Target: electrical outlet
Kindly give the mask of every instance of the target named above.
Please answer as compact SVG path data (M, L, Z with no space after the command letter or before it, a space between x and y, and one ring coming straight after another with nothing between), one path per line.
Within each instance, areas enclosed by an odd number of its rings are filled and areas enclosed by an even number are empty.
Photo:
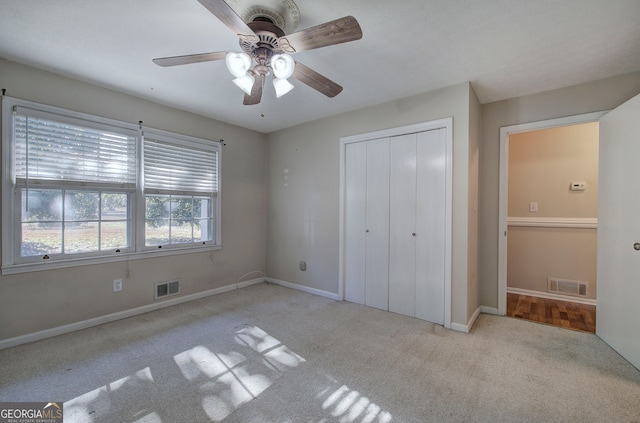
M572 182L570 186L570 190L573 191L585 191L586 189L586 183L584 182Z
M117 292L122 291L123 287L123 280L121 279L117 279L113 280L113 292Z

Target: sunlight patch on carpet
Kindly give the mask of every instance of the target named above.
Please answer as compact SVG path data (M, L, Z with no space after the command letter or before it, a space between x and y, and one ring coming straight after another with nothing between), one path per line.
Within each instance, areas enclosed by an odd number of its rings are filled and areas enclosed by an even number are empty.
M371 423L375 422L384 423L389 423L392 419L392 415L376 404L372 402L366 397L361 395L358 391L351 389L347 385L343 385L332 392L323 391L317 398L321 399L326 396L322 404L323 409L331 412L332 417L339 417L340 423L351 423L357 421L361 423Z
M183 386L180 391L195 391L199 393L202 410L212 421L221 421L244 404L256 398L286 371L295 368L306 360L275 338L256 326L246 325L235 333L233 340L236 347L231 351L217 351L211 346L199 345L174 355L173 361L184 378ZM151 367L147 367L129 376L117 380L65 402L65 420L85 423L104 420L116 403L122 408L121 402L134 391L144 389L150 392L154 391L154 378ZM159 414L153 411L152 404L128 404L131 414L141 423L156 423L163 422ZM162 381L173 376L165 374L168 370L157 370L157 380ZM171 383L181 384L174 379Z

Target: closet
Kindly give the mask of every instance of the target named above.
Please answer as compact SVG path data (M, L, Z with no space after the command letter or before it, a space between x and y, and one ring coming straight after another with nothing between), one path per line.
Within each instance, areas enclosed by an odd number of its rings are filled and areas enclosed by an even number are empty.
M447 231L447 128L439 128L417 132L355 141L344 144L344 224L343 235L345 300L442 324L445 320L445 303Z

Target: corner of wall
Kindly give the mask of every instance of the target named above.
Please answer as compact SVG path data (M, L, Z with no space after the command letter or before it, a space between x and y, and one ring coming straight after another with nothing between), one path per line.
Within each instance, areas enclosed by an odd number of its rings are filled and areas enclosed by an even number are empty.
M469 170L468 179L468 243L467 247L468 251L467 286L467 317L476 315L479 305L478 266L478 238L479 184L478 180L479 176L479 149L481 136L482 114L482 107L472 86L469 82L469 149L468 166Z

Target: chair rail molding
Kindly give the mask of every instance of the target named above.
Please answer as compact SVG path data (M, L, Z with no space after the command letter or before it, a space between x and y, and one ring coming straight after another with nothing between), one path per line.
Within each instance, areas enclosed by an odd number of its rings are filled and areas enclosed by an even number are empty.
M595 229L598 227L598 219L596 218L548 217L507 217L507 226L532 227L559 228Z

